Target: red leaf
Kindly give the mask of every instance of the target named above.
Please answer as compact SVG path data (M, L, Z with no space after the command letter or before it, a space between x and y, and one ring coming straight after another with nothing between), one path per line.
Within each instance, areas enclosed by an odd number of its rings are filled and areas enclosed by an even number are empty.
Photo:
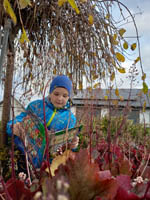
M97 197L100 200L100 198L103 200L113 200L113 199L116 195L118 189L118 185L116 180L112 177L109 170L107 171L102 172L101 170L99 173L99 168L97 164L92 162L90 162L90 156L87 150L82 150L79 152L75 154L75 159L70 159L67 161L65 166L61 165L58 169L56 175L56 176L61 174L58 173L60 173L62 168L64 169L62 174L66 176L67 176L68 181L70 186L69 192L70 190L70 196L72 200L89 200L93 199Z
M140 198L136 195L132 193L129 194L129 193L122 188L120 187L117 192L117 194L115 198L113 199L116 200L139 200L142 198Z
M107 179L111 179L112 177L111 172L110 174L110 170L107 170L103 171L99 171L98 173L98 177L100 181L106 180Z
M126 158L124 159L120 159L119 162L119 168L120 174L130 175L130 177L132 173L131 172L131 165L128 159Z
M119 186L127 191L131 189L131 181L130 176L126 175L120 175L119 177L118 175L116 179Z
M28 200L32 199L33 195L33 193L31 193L29 189L25 188L24 182L21 181L13 178L11 179L9 179L6 184L6 185L8 192L12 198L14 200L20 200L20 199L24 200Z

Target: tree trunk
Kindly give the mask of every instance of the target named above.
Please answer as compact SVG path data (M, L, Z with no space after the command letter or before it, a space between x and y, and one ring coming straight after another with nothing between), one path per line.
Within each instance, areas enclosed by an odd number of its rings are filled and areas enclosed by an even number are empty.
M0 148L4 147L7 141L6 138L6 130L7 122L8 122L10 117L11 101L12 84L13 80L14 61L14 54L12 46L8 48L10 49L9 50L7 56L7 64L6 75L4 89L3 106L2 116L2 120L1 125L2 125L1 129L0 138Z

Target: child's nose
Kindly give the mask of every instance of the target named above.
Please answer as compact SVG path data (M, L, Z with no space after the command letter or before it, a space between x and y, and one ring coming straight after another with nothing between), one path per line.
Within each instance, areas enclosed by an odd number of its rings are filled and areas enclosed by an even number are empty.
M57 98L60 100L62 100L62 96L61 95Z

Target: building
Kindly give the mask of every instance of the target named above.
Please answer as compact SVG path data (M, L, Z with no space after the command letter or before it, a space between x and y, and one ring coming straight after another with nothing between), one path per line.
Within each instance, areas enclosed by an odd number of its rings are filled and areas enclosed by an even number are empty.
M22 104L15 98L14 97L14 116L16 116L25 110ZM0 104L0 122L2 118L3 105L3 101L1 101ZM12 119L12 105L11 106L10 119ZM12 101L13 103L12 99L13 101L13 96L11 99L11 105L12 103L13 105Z
M132 119L134 123L144 123L148 126L150 126L150 107L149 94L145 95L142 91L141 89L119 89L119 92L114 89L110 90L104 89L95 89L91 91L90 91L86 89L81 91L78 90L76 95L73 98L73 103L77 118L80 122L83 118L91 120L93 116L103 117L104 116L109 114L110 112L111 116L117 116L124 115L126 112L128 119Z

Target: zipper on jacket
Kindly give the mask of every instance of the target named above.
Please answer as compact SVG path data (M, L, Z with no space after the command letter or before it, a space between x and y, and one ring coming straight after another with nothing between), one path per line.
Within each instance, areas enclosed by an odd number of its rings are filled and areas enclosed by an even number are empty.
M50 119L49 120L46 125L48 127L51 123L53 119L56 114L57 109L55 108L53 113Z

